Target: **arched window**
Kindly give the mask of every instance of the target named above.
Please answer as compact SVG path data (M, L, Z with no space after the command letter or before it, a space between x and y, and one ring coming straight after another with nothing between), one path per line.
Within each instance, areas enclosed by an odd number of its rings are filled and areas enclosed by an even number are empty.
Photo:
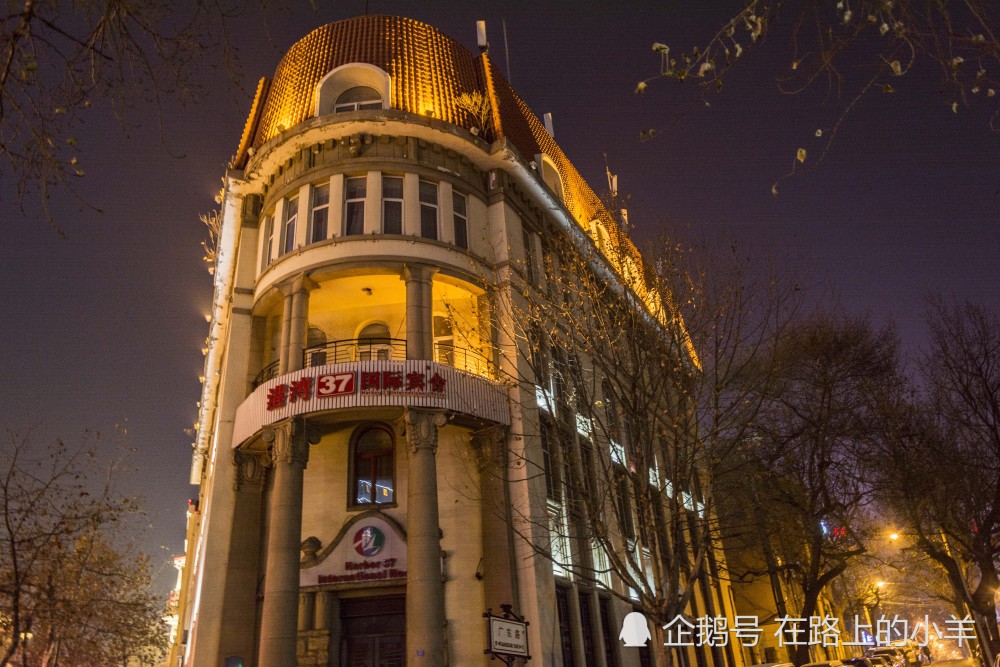
M392 358L392 343L388 326L380 321L369 324L362 328L358 335L357 346L357 357L358 361L379 360L387 360Z
M350 504L356 506L395 503L394 484L394 442L392 434L385 428L380 426L368 426L359 431L354 439L351 449L351 469Z
M388 73L376 66L364 63L350 63L333 69L318 83L314 94L315 104L314 113L318 116L327 114L369 109L380 109L389 107L391 83Z
M377 109L382 109L382 98L378 91L373 88L366 86L355 86L343 91L337 98L334 105L334 113L339 113L362 110Z
M541 174L544 182L554 194L558 197L560 201L564 201L564 193L562 179L554 162L548 156L543 154L541 157Z

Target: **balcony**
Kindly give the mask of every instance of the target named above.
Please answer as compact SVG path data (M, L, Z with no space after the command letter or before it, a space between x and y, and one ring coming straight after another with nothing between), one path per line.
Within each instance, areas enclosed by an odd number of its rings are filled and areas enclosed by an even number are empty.
M388 338L360 338L334 341L310 347L303 350L303 368L309 368L361 361L401 361L407 359L405 340ZM449 342L437 341L434 345L434 361L480 376L496 379L496 368L492 361L478 351L457 346ZM263 368L253 381L251 390L278 376L278 362L276 361Z

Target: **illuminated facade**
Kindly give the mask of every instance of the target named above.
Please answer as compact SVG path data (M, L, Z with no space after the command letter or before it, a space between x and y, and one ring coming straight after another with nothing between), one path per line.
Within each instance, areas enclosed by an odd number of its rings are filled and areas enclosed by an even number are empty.
M508 380L527 375L509 319L518 315L496 309L490 294L523 284L542 251L541 231L554 228L598 250L617 243L634 252L584 180L484 52L477 57L433 28L410 19L370 16L322 26L291 47L271 80L262 80L225 184L212 316L191 482L201 484L197 534L189 541L178 662L184 665L486 665L487 626L482 613L509 603L526 621L531 665L560 665L572 654L577 664L638 666L638 650L622 651L617 632L630 608L608 590L578 585L516 536L509 508L543 517L547 512L540 445L527 422L537 423L534 389Z

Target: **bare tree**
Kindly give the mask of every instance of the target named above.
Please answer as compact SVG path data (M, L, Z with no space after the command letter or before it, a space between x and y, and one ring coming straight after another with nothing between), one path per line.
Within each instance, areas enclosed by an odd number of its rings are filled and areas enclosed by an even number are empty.
M126 658L154 656L166 640L161 603L151 594L147 560L122 540L128 536L129 522L140 511L134 499L114 495L111 484L119 469L115 466L102 471L97 461L97 447L67 448L61 441L50 447L35 447L27 438L8 433L3 443L0 467L0 619L0 662L7 664L19 655L21 664L56 665L62 657L82 666L123 663Z
M730 487L759 530L751 534L753 542L764 539L767 568L790 578L803 596L796 618L808 619L815 615L820 594L857 558L866 553L872 523L866 510L874 487L866 471L882 433L881 394L899 385L896 335L890 328L874 332L867 321L847 318L835 320L817 317L801 322L793 333L777 343L774 364L764 371L768 376L762 408L753 421L753 434L738 455L751 465L751 483L731 482ZM808 663L808 644L795 645L794 661L798 664ZM794 633L805 630L791 621L785 627Z
M181 8L174 3L149 0L122 2L111 0L90 0L71 2L56 0L7 0L0 24L0 175L16 185L16 195L23 210L35 196L48 218L47 200L59 189L72 189L72 180L85 175L85 158L81 153L77 132L91 113L107 113L93 106L103 101L120 117L130 105L142 102L158 106L166 99L184 99L190 92L191 68L215 37L213 31L224 30L225 6L219 3L192 3Z
M977 105L988 109L991 130L1000 130L1000 7L988 0L743 0L736 11L707 42L694 46L652 44L660 63L659 72L639 82L635 92L640 93L659 80L690 81L696 86L697 100L724 90L724 83L750 51L767 41L788 47L786 66L775 75L780 92L793 94L818 86L825 87L839 102L840 112L832 128L816 131L823 141L819 157L810 157L803 146L795 150L790 176L800 167L819 164L824 158L845 118L866 95L892 93L910 77L932 75L936 69L945 101L941 111L956 112ZM652 138L657 132L656 128L643 131L643 138Z
M664 643L664 626L692 610L694 602L704 615L716 616L711 588L723 572L712 478L713 468L742 437L758 405L745 371L759 355L771 352L770 339L784 328L793 309L792 289L768 273L752 285L746 259L731 251L709 263L696 261L696 254L666 242L649 253L655 262L645 262L617 224L608 220L595 224L590 239L576 240L554 231L540 235L542 262L528 258L516 302L496 306L516 330L509 337L521 341L518 378L529 405L523 405L527 434L539 437L540 457L523 462L544 480L547 516L539 517L515 506L520 535L543 557L551 559L558 573L612 592L644 612L653 624L658 665L673 659ZM725 664L721 647L713 647L715 664Z
M899 417L894 421L882 481L886 495L904 525L908 543L928 556L945 571L956 597L972 615L986 665L1000 652L996 614L998 579L997 560L1000 555L1000 317L970 302L952 303L933 297L926 317L931 333L929 346L919 361L924 394L897 408Z

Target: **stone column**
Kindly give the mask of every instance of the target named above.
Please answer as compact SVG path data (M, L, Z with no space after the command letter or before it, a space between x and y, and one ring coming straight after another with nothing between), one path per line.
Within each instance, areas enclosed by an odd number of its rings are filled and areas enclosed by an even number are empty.
M222 657L234 655L248 658L254 654L254 629L258 612L257 587L260 574L259 550L261 535L261 515L263 488L267 466L271 462L265 453L237 449L232 452L235 474L233 482L235 502L231 541L226 564L227 569L221 618L219 653Z
M286 319L288 323L288 337L283 348L286 352L287 361L283 372L292 372L303 368L303 351L305 346L308 321L309 292L318 285L304 274L298 276L288 285L283 290L286 296L285 305L289 310Z
M483 557L480 573L484 582L486 608L499 609L501 604L513 604L516 612L520 611L516 601L513 575L516 570L512 557L509 528L506 518L508 502L504 492L506 429L500 425L474 433L471 443L479 469L480 503Z
M278 352L278 375L288 372L288 365L289 361L288 354L292 305L292 292L285 287L281 287L284 299L283 300L282 318Z
M432 286L433 276L439 270L435 267L420 265L405 265L403 271L402 277L405 282L406 302L407 359L433 360L433 299Z
M437 667L445 664L444 624L444 588L442 576L436 469L436 452L439 428L447 422L444 414L406 409L405 426L408 456L407 533L408 564L406 602L406 645L408 654L407 665L411 667L418 665Z
M297 625L299 604L300 548L303 492L303 472L308 459L308 442L302 425L290 420L265 430L263 436L271 451L273 483L269 499L269 523L265 580L259 651L259 667L287 667L296 664Z

